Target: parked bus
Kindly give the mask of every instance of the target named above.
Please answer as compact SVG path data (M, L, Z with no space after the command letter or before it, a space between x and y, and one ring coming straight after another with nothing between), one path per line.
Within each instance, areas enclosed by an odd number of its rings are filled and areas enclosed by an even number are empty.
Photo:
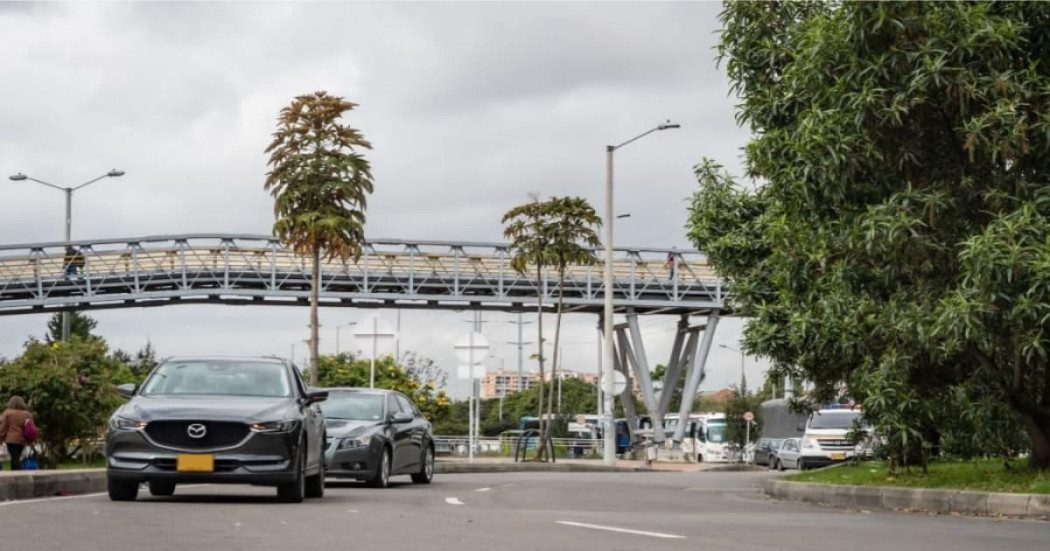
M684 453L688 454L698 462L725 462L729 460L728 441L726 436L727 424L725 415L721 413L692 413L687 420L687 425L683 433L683 438L681 446ZM671 439L679 423L679 414L667 414L664 419L664 430L667 447L673 446Z

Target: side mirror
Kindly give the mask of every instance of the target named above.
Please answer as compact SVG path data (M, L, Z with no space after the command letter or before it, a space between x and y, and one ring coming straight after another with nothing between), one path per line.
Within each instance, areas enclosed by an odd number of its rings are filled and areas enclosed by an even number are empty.
M399 411L391 415L391 422L395 424L402 424L412 422L414 418L414 414L407 412Z
M309 389L305 394L305 399L308 404L318 403L326 400L330 393L326 390Z
M128 384L123 384L116 387L116 390L119 395L125 398L130 398L134 396L136 389L136 385L132 383L126 383Z

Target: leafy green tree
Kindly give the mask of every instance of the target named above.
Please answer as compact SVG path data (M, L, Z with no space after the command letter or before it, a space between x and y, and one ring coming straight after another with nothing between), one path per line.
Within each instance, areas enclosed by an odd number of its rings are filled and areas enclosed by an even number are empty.
M374 190L370 164L357 149L372 149L359 130L340 122L341 117L358 105L339 97L321 91L296 97L290 105L281 110L272 142L266 149L271 169L267 176L264 187L275 198L275 215L274 234L298 254L309 257L312 263L310 328L311 336L309 340L311 373L317 373L319 337L318 304L321 258L358 259L362 252L367 196Z
M755 135L745 150L745 175L760 182L755 190L741 186L718 164L707 159L696 168L700 186L691 206L690 238L732 284L732 308L752 318L745 331L745 348L771 359L775 373L813 381L815 401L832 399L843 381L876 422L907 447L926 446L936 412L977 377L997 401L1009 404L1010 412L985 409L1004 423L1018 418L1027 434L1032 467L1050 468L1050 323L1050 188L1045 181L1050 155L1050 10L1040 3L736 2L724 5L720 53L739 103L737 116Z
M740 386L733 386L731 394L724 407L727 422L726 435L728 442L744 447L748 444L747 438L748 434L747 423L744 418L745 412L752 412L755 418L750 428L750 437L752 442L757 438L761 430L760 405L762 401L761 397L757 394L749 392L746 385Z
M77 311L70 311L70 337L77 336L83 339L95 339L100 338L92 333L97 326L97 321L90 317ZM48 319L47 326L47 333L45 337L45 342L58 342L62 340L62 313L55 313Z
M16 394L26 398L39 429L39 436L46 463L53 465L73 455L79 447L102 436L108 416L121 403L113 384L119 381L122 366L110 355L104 342L98 338L84 339L74 335L69 342L45 342L30 340L19 357L6 364L0 372L0 394L7 396Z

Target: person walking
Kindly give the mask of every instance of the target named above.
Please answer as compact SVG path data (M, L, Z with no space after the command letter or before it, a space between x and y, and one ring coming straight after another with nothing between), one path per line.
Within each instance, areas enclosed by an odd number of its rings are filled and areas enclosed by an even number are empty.
M27 423L33 419L23 398L17 395L11 397L4 412L0 418L0 437L6 445L11 463L11 470L22 470L21 459L23 451L28 444L24 432Z
M64 269L64 274L67 278L70 276L77 275L78 269L78 257L79 253L76 248L70 245L67 245L63 259Z
M675 276L676 259L676 255L674 251L668 252L665 263L665 267L668 271L668 280L673 280Z

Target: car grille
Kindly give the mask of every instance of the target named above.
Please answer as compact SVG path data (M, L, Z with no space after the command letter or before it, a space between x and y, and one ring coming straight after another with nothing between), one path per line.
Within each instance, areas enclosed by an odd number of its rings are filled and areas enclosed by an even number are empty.
M249 432L249 427L245 423L206 421L155 421L148 424L145 431L152 440L161 445L180 449L197 450L212 449L233 446L244 440ZM189 436L188 427L195 424L205 425L206 433L202 438L194 438Z
M821 449L827 451L854 451L855 446L847 440L822 440L818 439L817 441Z

